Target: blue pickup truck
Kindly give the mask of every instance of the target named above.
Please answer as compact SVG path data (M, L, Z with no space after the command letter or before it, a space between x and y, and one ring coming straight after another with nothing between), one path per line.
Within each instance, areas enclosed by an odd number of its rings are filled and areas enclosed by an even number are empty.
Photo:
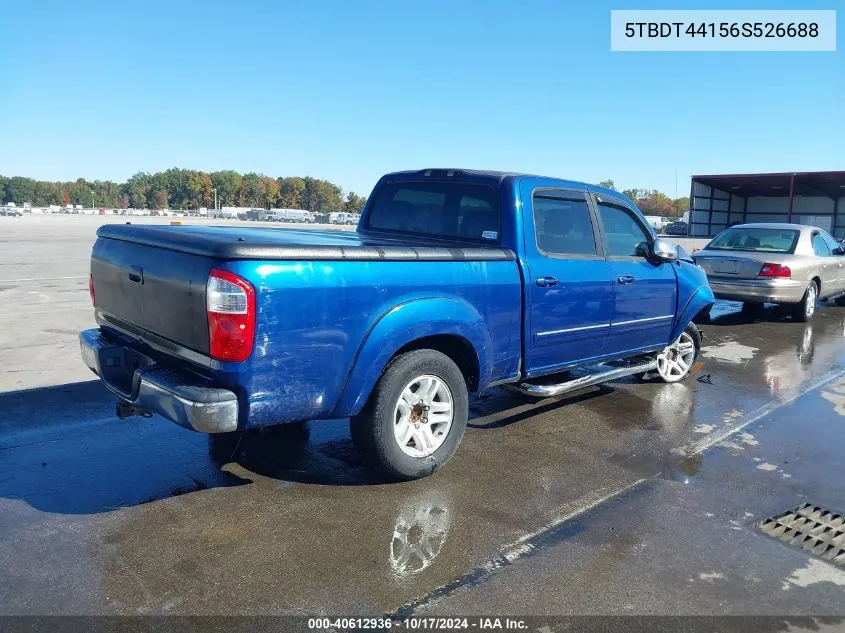
M436 470L455 452L467 425L469 398L501 385L531 396L551 397L624 376L654 375L673 383L692 372L702 341L692 319L715 302L704 273L682 249L657 238L639 210L620 193L591 185L545 177L484 171L432 169L388 174L377 183L355 232L218 226L105 225L99 229L91 260L90 292L99 328L80 332L82 359L118 397L118 417L157 414L195 431L232 435L283 423L349 417L354 444L376 465L396 479L420 478Z

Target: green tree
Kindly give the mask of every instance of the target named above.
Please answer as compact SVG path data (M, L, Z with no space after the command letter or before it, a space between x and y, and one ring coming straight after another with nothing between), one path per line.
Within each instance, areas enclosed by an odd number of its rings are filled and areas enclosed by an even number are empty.
M13 202L19 206L25 203L33 203L35 196L35 186L36 182L32 179L23 177L11 177L6 186L7 202Z
M34 194L32 203L37 206L45 206L61 204L62 198L60 186L56 183L43 181L36 181L34 189Z
M211 173L210 177L214 188L217 188L218 204L220 207L227 206L236 206L239 192L241 188L241 176L238 172L231 170L225 170Z
M361 213L366 202L366 198L359 196L353 192L351 190L347 195L343 205L343 211L351 213Z
M151 209L165 209L169 208L169 191L162 189L157 189L152 192L152 199L149 205Z
M260 177L257 173L247 173L242 177L240 187L238 198L238 206L251 207L263 207L265 202L263 198Z
M615 183L612 179L608 179L602 181L598 183L598 186L617 191L617 189Z
M631 199L635 203L647 193L647 190L633 188L635 189L629 189L623 190L622 194Z
M305 183L304 179L297 177L279 178L279 204L281 208L298 209L305 208L303 198L305 191Z

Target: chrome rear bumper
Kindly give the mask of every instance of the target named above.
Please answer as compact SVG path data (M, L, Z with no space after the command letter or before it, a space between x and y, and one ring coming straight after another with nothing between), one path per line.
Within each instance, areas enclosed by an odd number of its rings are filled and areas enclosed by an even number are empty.
M714 294L717 299L765 303L797 303L801 301L806 290L808 282L789 279L770 279L764 278L747 280L737 279L728 279L716 277L709 277L708 282Z
M191 375L188 379L178 373L157 366L153 360L128 347L106 339L98 328L81 331L79 336L82 356L85 363L120 400L123 406L122 411L135 410L138 415L144 412L156 413L184 427L205 433L215 433L236 431L238 422L238 399L232 391L205 385L200 377Z

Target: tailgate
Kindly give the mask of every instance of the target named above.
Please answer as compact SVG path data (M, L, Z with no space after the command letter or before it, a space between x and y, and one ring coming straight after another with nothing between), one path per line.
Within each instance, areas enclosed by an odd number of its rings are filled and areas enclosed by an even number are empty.
M95 306L97 310L198 352L208 355L209 343L206 304L206 282L213 262L211 258L125 241L99 237L93 248L91 266L95 295Z

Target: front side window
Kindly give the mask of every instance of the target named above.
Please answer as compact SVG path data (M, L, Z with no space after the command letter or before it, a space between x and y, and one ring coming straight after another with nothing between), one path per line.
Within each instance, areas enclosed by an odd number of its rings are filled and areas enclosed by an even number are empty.
M831 255L831 252L823 237L820 233L814 233L811 241L814 252L816 256L826 257Z
M459 238L483 242L498 242L501 229L500 205L498 191L492 187L461 182L425 181L384 183L374 195L374 201L368 217L368 227L378 229L437 237Z
M597 251L590 212L585 196L578 199L559 198L555 192L542 192L533 195L533 208L537 246L540 251L546 254L561 255L595 256Z
M647 257L650 235L634 217L632 212L627 211L619 207L604 204L600 202L598 208L605 239L607 257Z

